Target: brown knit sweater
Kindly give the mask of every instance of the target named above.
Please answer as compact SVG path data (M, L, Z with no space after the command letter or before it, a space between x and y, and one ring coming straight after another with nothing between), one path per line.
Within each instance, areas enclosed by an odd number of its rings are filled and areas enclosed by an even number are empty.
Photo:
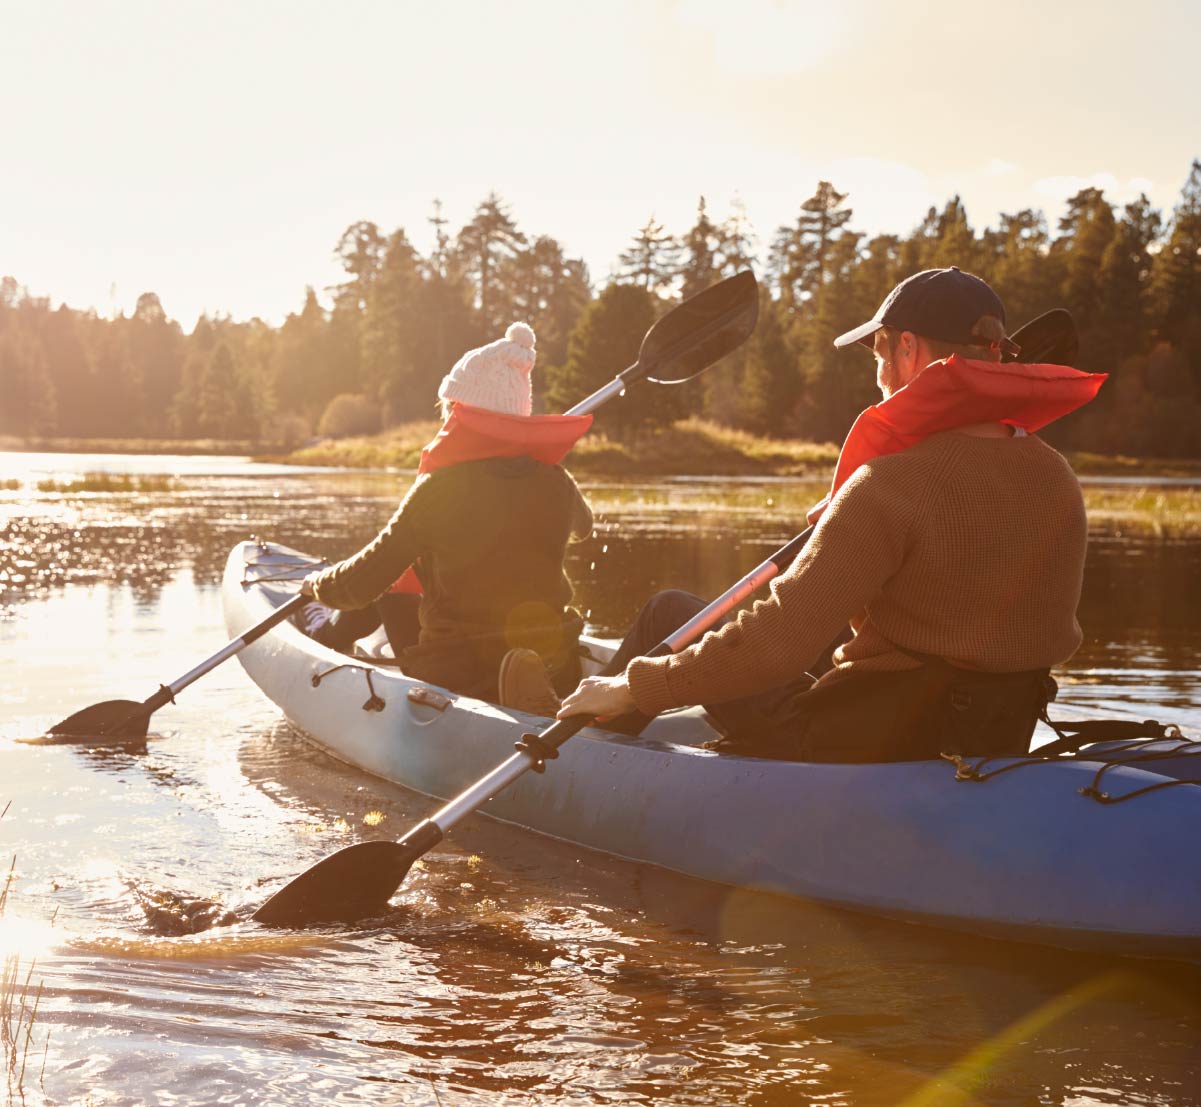
M1036 437L991 438L949 431L860 467L830 504L802 555L770 585L771 595L678 655L632 661L626 670L633 698L639 710L652 716L675 706L723 702L767 690L793 680L811 667L849 621L857 633L835 653L835 667L822 677L823 684L863 672L914 668L919 663L896 647L942 657L969 669L1010 672L1049 667L1070 658L1083 637L1075 615L1081 589L1086 539L1086 517L1080 487L1066 460Z

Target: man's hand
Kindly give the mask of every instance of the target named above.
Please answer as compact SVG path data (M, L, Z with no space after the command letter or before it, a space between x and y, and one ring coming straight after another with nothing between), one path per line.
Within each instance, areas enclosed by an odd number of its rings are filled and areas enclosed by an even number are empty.
M300 584L300 594L312 597L315 595L314 582L319 575L319 571L314 571L303 578Z
M613 677L590 677L583 680L580 684L563 702L556 716L560 719L575 715L589 715L602 719L624 714L634 709L635 706L625 674Z

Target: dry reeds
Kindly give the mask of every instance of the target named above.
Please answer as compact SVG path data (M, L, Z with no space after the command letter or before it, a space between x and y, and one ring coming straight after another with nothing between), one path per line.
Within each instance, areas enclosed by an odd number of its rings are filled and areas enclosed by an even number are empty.
M34 985L32 978L36 963L35 958L23 967L19 954L14 953L6 956L0 969L0 1043L6 1080L6 1104L25 1101L25 1083L30 1053L35 1044L34 1029L43 988L41 981ZM15 854L0 888L0 916L3 916L9 893L15 879ZM43 1043L43 1058L38 1080L39 1087L43 1084L49 1037L47 1033ZM1 820L11 806L11 800L0 813Z

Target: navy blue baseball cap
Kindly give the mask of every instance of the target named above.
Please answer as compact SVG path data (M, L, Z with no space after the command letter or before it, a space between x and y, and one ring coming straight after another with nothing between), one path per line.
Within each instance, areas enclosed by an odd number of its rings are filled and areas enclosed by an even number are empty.
M875 332L886 326L928 338L956 344L974 344L973 327L982 316L993 315L1005 323L1004 307L999 297L985 281L956 267L923 271L910 276L895 287L884 300L871 320L841 335L834 340L834 347L844 347L856 342L871 346Z

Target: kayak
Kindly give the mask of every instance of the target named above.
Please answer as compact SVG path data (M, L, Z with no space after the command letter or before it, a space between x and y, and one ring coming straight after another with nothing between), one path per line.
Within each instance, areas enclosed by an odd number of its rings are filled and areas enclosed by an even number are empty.
M1178 738L1094 745L1071 757L839 765L767 760L701 748L715 735L699 708L662 715L636 739L589 726L565 744L543 773L527 773L488 802L481 814L580 846L710 881L966 932L1116 954L1201 961L1201 744ZM311 640L288 620L238 653L247 674L305 736L341 761L432 798L449 800L510 756L521 734L543 728L548 721L403 676L379 639L360 642L352 655L335 652ZM296 582L323 561L273 543L252 539L231 550L221 592L227 627L237 635L296 595ZM597 670L612 653L613 644L586 637L581 643L586 669Z

